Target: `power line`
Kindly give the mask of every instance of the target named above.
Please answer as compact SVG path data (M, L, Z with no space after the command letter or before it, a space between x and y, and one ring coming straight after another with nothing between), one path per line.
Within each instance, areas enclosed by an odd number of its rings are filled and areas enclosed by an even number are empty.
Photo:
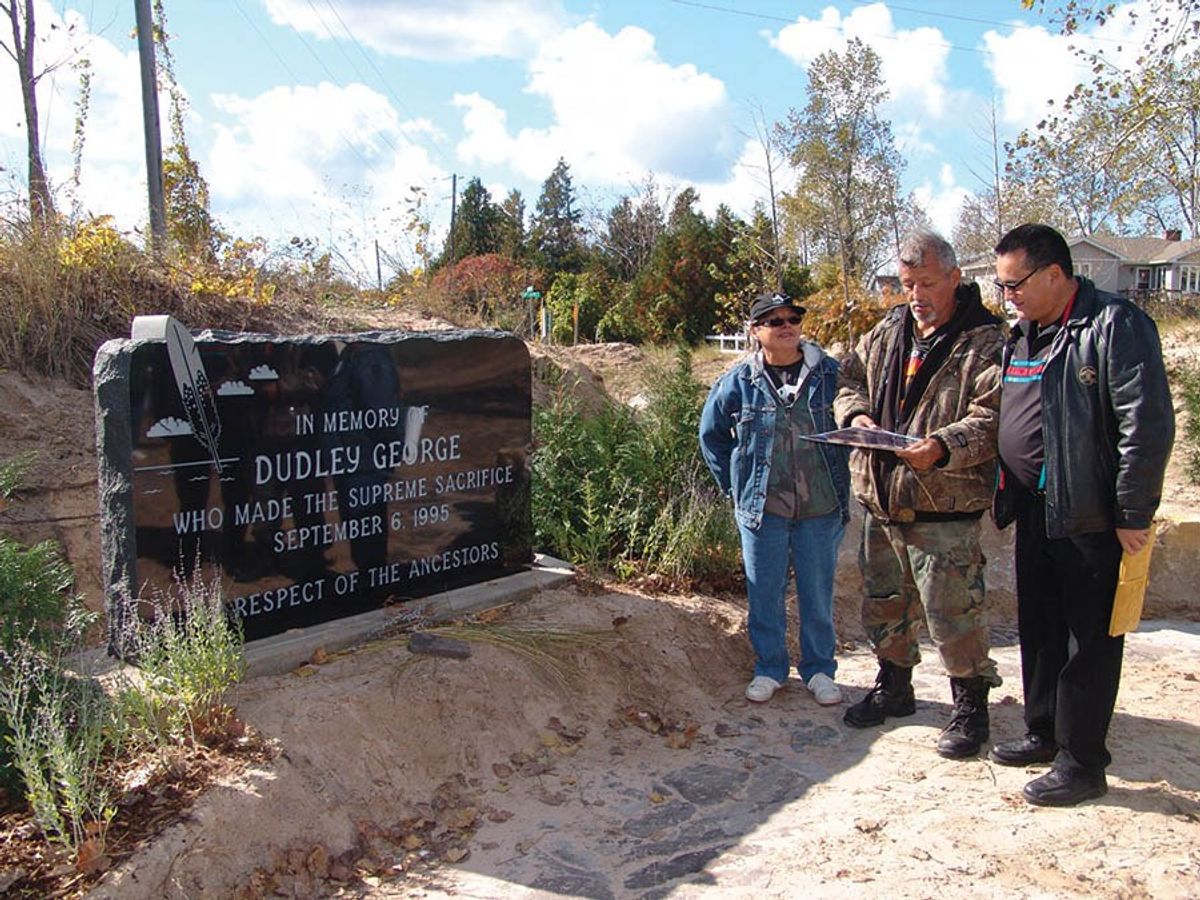
M667 0L678 5L754 19L789 24L797 24L796 18L742 9L694 0ZM896 6L889 3L888 8L930 17L993 25L1013 31L1032 29L1033 26L1017 23L1003 23L989 20L946 13L939 13L908 7ZM943 40L932 43L946 48L985 56L989 51L976 47L968 47ZM842 25L829 25L818 19L811 19L809 24L832 31L841 31ZM885 40L900 41L908 39L899 35L875 32L869 36ZM1089 39L1120 45L1121 41L1100 37L1093 37ZM858 5L869 5L878 0L850 0ZM1078 68L1087 68L1081 64Z
M342 29L375 74L386 93L401 111L410 119L417 119L415 113L409 109L393 88L381 69L379 68L339 13L332 0L325 0L326 5L337 20ZM421 140L423 144L437 155L453 169L453 162L437 144L430 141ZM353 62L346 58L364 83L368 80ZM326 26L327 33L334 39L330 29ZM311 8L313 0L308 0ZM322 17L322 26L326 25ZM317 12L314 6L313 12Z

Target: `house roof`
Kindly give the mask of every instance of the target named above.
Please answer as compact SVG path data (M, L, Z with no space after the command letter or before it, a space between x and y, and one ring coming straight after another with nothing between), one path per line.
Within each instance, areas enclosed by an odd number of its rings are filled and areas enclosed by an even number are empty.
M1067 241L1072 248L1081 242L1089 242L1120 257L1123 263L1134 263L1157 264L1168 263L1200 249L1200 240L1174 241L1159 237L1119 237L1107 235L1074 236Z

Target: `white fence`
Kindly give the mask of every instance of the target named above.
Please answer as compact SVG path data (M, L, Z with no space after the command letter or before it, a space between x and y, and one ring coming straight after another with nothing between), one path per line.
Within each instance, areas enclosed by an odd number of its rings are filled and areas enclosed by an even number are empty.
M745 334L737 334L733 335L707 335L705 339L709 344L717 345L721 352L730 353L744 353L746 349L745 343L746 339Z

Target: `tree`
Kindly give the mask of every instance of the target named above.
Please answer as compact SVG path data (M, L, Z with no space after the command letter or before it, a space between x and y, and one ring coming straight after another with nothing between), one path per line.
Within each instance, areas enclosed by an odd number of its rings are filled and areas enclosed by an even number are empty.
M890 123L877 112L888 95L882 79L880 57L857 37L849 41L844 52L829 51L818 56L808 69L809 99L803 112L789 111L787 122L780 126L780 137L789 151L791 165L800 171L795 193L784 198L785 209L819 240L826 254L837 259L841 271L846 307L851 305L850 285L875 271L897 229L898 187L903 161L895 147Z
M787 153L780 145L780 134L769 126L761 105L755 104L752 110L754 133L753 137L758 143L763 155L763 163L761 167L756 166L750 167L759 183L766 189L770 228L770 243L762 247L770 254L775 274L775 289L782 288L783 272L785 265L780 238L779 193L778 182L781 170L787 163Z
M176 253L206 264L217 264L220 252L231 245L230 237L219 226L211 213L209 187L189 149L184 124L187 100L176 79L165 10L162 0L156 0L153 5L155 49L158 61L157 70L160 86L165 85L170 99L169 116L171 143L162 161L163 192L168 238Z
M531 225L530 239L539 263L552 274L562 271L580 272L583 264L583 246L579 224L581 216L575 205L575 199L569 167L561 157L543 184Z
M1041 222L1066 231L1071 231L1069 219L1063 215L1052 185L1042 181L1026 180L1013 176L1003 163L1004 144L1000 139L996 104L993 98L972 130L985 152L985 165L966 165L978 184L977 191L963 200L952 234L952 240L960 261L992 255L993 249L1003 235L1017 225L1026 222Z
M1039 166L1041 153L1058 152L1045 166L1047 177L1068 176L1062 186L1077 197L1080 192L1104 207L1087 216L1075 215L1082 230L1106 225L1120 230L1136 219L1161 227L1186 225L1194 237L1200 235L1200 94L1196 65L1200 65L1200 0L1143 0L1137 4L1083 3L1071 0L1051 11L1063 34L1073 35L1087 26L1100 26L1122 16L1131 30L1141 29L1140 41L1145 50L1129 63L1107 42L1074 49L1091 73L1091 80L1078 84L1066 99L1052 105L1045 119L1019 137L1011 155L1019 165ZM1021 0L1023 7L1046 10L1045 0ZM1101 129L1096 150L1088 142L1089 131ZM1076 209L1093 212L1077 202Z
M1069 117L1054 120L1054 125L1022 132L1009 150L1008 180L1030 185L1035 192L1053 192L1058 202L1069 214L1073 232L1088 235L1104 230L1122 231L1128 212L1136 203L1132 193L1135 182L1133 173L1134 145L1132 141L1115 141L1116 112L1106 99L1088 97L1074 104L1074 113Z
M11 45L5 40L0 40L0 45L16 63L23 101L27 139L28 186L31 219L36 225L43 226L54 214L54 205L42 155L39 131L39 120L36 91L39 80L55 66L37 72L35 63L36 25L33 0L10 0L0 3L0 11L8 18L11 29Z
M499 215L496 226L496 236L498 252L513 259L523 258L526 254L525 213L525 202L520 190L512 189L499 207Z
M454 229L448 236L442 259L444 264L457 262L468 257L494 253L499 250L499 220L503 217L491 201L490 192L483 186L479 177L474 177L468 183L462 193L456 214Z
M666 227L657 187L652 176L648 176L635 200L627 195L609 211L599 241L601 253L610 270L621 280L632 280L650 259L656 242Z
M717 316L716 294L720 286L716 272L724 254L713 229L701 211L694 208L700 196L688 187L677 196L665 231L657 241L650 260L631 284L630 297L641 332L652 341L697 344L713 329Z

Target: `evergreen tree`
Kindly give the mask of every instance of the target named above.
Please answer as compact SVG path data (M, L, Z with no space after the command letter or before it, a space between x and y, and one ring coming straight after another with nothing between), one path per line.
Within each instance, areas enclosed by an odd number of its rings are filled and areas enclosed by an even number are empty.
M536 207L530 230L531 244L539 264L552 275L562 271L577 272L583 270L584 250L579 223L582 216L575 206L575 199L569 167L561 157L554 169L544 182Z
M520 190L512 189L499 207L500 214L497 220L497 238L498 252L512 259L521 259L527 255L525 224L525 202Z
M504 218L491 201L491 196L478 177L474 177L468 182L461 195L456 212L455 225L447 240L442 259L443 263L453 263L465 258L497 252L499 248L499 220Z

